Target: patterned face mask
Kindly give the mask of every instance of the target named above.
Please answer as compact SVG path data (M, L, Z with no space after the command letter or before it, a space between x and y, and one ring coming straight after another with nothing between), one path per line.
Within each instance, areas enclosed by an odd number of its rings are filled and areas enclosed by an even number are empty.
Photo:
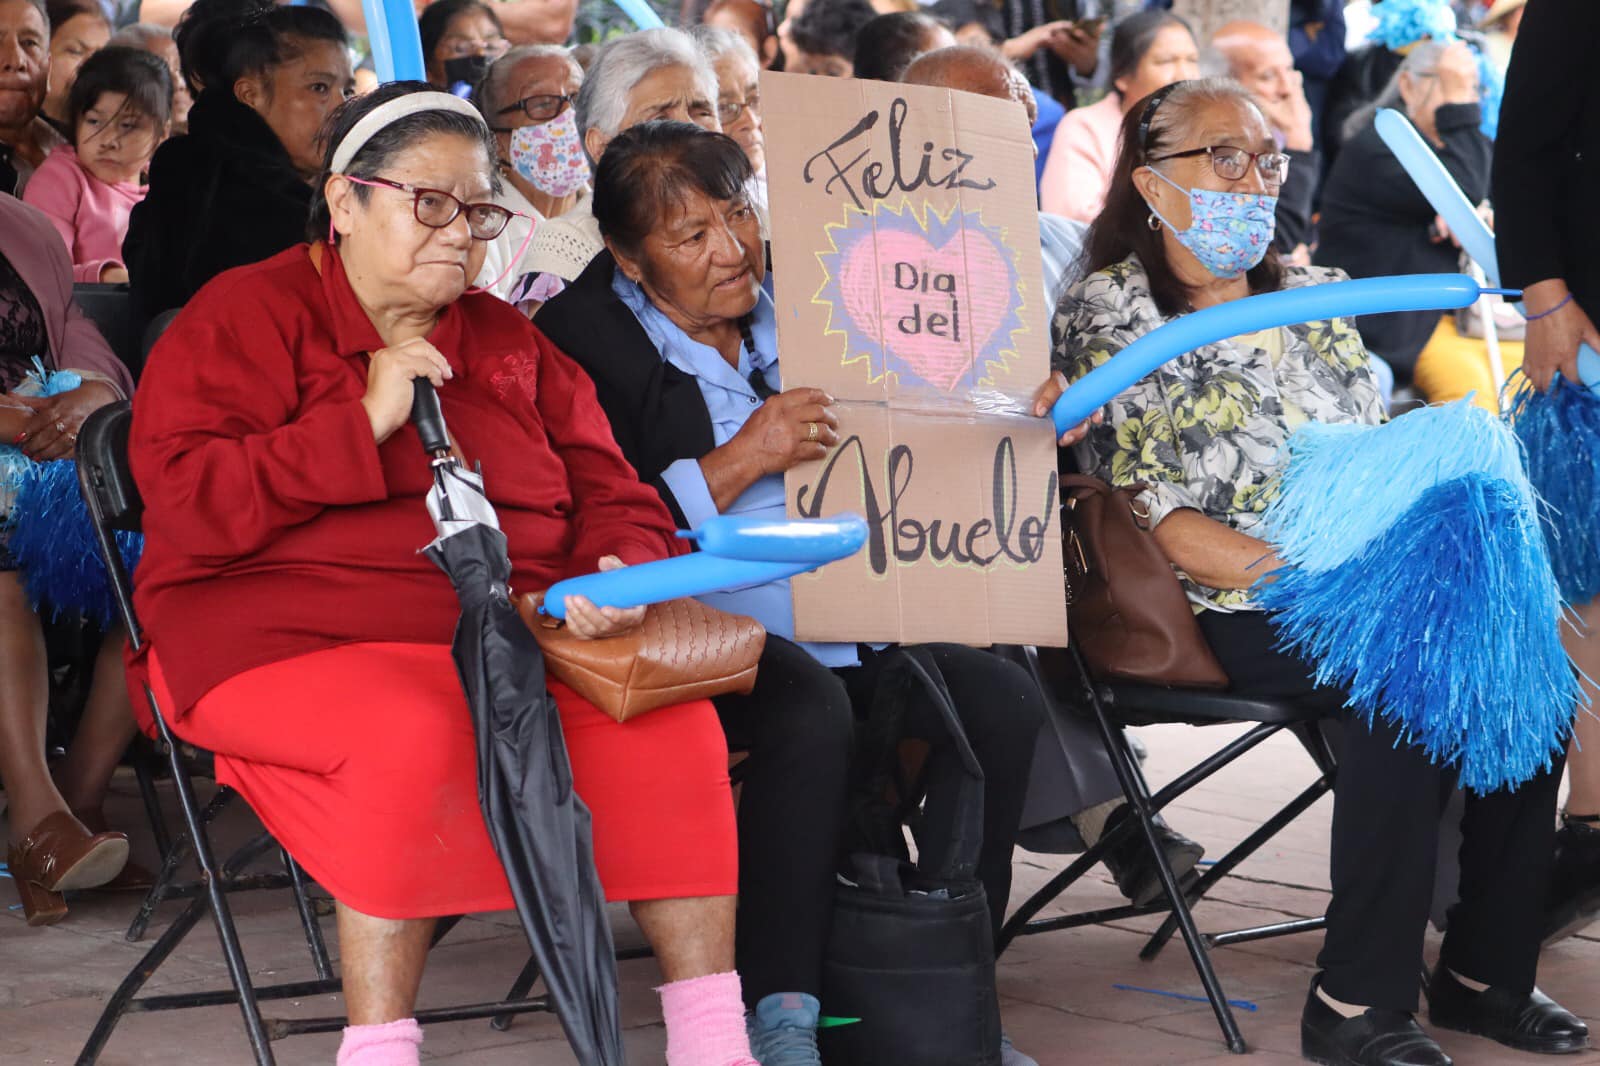
M581 189L589 177L589 169L576 126L574 109L568 106L555 118L541 124L521 127L512 132L510 142L511 163L517 172L541 192L556 198L563 198Z
M1261 262L1274 236L1277 197L1264 194L1221 192L1197 188L1186 190L1152 167L1152 172L1170 185L1188 195L1192 221L1188 229L1179 229L1152 207L1152 214L1171 229L1179 242L1192 253L1207 270L1219 278L1234 278L1247 272Z

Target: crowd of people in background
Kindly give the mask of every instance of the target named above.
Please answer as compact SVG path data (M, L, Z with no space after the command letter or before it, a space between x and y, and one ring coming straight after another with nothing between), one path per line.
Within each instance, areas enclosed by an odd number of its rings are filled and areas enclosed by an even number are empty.
M1291 0L1286 24L1236 20L1203 32L1164 1L683 0L682 24L578 43L576 0L434 0L416 7L427 85L378 87L359 0L0 0L0 393L14 393L33 357L83 375L81 390L0 410L0 434L37 458L69 457L88 413L134 394L135 381L73 307L62 284L126 285L142 322L181 315L139 386L134 451L153 519L140 600L156 631L182 613L193 643L148 668L279 838L339 901L344 954L370 976L346 982L353 1026L375 1030L408 1020L431 916L507 904L481 827L441 818L417 789L397 808L384 781L470 781L471 751L437 719L423 766L402 751L377 759L361 739L379 720L353 716L284 781L271 736L235 727L291 687L390 677L381 711L446 687L448 628L395 635L379 606L400 600L390 580L365 572L371 616L309 641L288 615L270 619L298 659L263 668L207 606L263 567L307 565L279 535L311 517L302 500L231 513L227 494L322 447L218 459L201 444L228 433L291 434L312 420L353 449L385 445L412 375L444 380L471 368L427 330L492 336L548 368L499 415L461 409L470 449L548 462L612 501L597 522L633 562L669 554L671 528L730 512L782 515L782 473L835 441L828 397L781 381L768 250L772 212L761 98L763 71L912 84L993 96L1025 111L1034 144L1043 260L1058 389L1158 323L1230 299L1337 278L1457 271L1462 249L1377 136L1378 109L1404 114L1487 218L1503 90L1526 8L1557 0ZM879 653L851 643L796 642L786 581L713 601L763 622L769 634L756 691L653 716L655 743L695 773L668 780L574 693L556 691L611 898L629 899L668 976L663 996L672 1066L813 1066L833 865L843 845L854 736L880 679ZM1419 311L1241 337L1184 357L1235 370L1234 389L1216 410L1175 412L1159 373L1065 439L1082 471L1150 483L1151 526L1183 577L1207 637L1244 693L1309 692L1314 671L1280 650L1249 593L1265 545L1251 536L1277 443L1306 419L1370 424L1411 402L1462 397L1488 379L1488 344L1464 319ZM1334 906L1304 1018L1308 1056L1362 1066L1449 1063L1419 1026L1416 971L1446 776L1389 732L1348 729L1334 836ZM1462 899L1429 991L1434 1021L1538 1052L1583 1047L1584 1025L1533 987L1539 942L1575 929L1600 906L1600 754L1572 751L1573 795L1559 833L1553 827L1560 766L1519 791L1469 806ZM9 803L11 867L30 924L64 918L63 890L147 882L99 808L133 722L122 689L121 633L106 634L77 742L54 779L44 760L48 690L42 630L0 539L0 773ZM997 934L1008 904L1013 846L1063 851L1093 844L1130 814L1109 764L1060 752L1036 677L1002 655L931 644L987 779L981 876ZM1231 273L1194 230L1207 195L1269 197L1271 252ZM422 507L414 492L387 489L374 467L313 489L324 534L348 546L368 534L353 505ZM467 883L430 895L405 877L417 858L392 829L396 810L451 842ZM920 848L936 853L953 832L937 715L914 705L903 728L934 747ZM339 154L361 119L430 88L453 99ZM1129 901L1146 905L1162 890L1138 839L1105 860ZM517 564L545 579L570 567L572 547L530 518ZM415 1024L353 1042L349 1062L415 1062ZM351 344L377 353L360 409L326 382ZM1180 878L1200 863L1204 848L1157 818L1160 845ZM714 815L728 800L723 754L748 753L736 822ZM177 517L210 530L202 566L162 527ZM306 833L310 779L345 820ZM252 355L244 369L208 365L193 353L223 340ZM424 251L459 259L462 284L426 279ZM331 320L290 343L271 323ZM387 639L427 643L427 655L371 651ZM282 398L297 392L322 398L291 415ZM690 257L686 226L715 234ZM1006 1038L1004 1066L1034 1063ZM1522 351L1511 335L1500 350L1512 370ZM419 243L396 259L413 219Z

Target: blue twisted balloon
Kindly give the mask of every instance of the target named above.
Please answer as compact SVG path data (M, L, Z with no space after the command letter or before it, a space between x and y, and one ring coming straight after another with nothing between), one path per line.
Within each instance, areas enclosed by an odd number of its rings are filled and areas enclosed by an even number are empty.
M1231 337L1282 326L1339 317L1392 312L1469 307L1484 292L1469 276L1457 274L1429 274L1342 281L1279 291L1232 301L1181 316L1142 336L1068 388L1054 404L1051 414L1058 435L1081 423L1116 396L1166 362L1186 352Z
M755 520L726 516L714 517L686 535L701 542L702 550L688 555L587 575L555 583L546 593L542 610L554 618L566 618L566 597L581 594L597 605L630 608L678 598L759 585L794 576L856 553L866 541L867 524L859 515L847 514L827 519L780 521ZM713 547L727 554L713 554Z

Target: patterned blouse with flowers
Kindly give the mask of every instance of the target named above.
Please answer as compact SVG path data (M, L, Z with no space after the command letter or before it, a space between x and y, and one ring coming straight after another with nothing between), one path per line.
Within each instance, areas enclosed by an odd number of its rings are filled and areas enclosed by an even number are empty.
M1116 485L1148 483L1139 500L1149 509L1152 528L1174 510L1188 507L1246 534L1257 535L1262 513L1276 494L1285 441L1305 421L1378 424L1385 416L1363 342L1350 320L1340 318L1233 338L1180 355L1117 396L1104 410L1104 423L1093 426L1075 456L1081 469ZM1074 382L1168 319L1156 307L1139 257L1134 256L1088 277L1065 293L1052 322L1053 366ZM1196 609L1258 610L1248 590L1217 590L1180 575ZM1286 268L1285 289L1344 279L1342 272L1330 268Z

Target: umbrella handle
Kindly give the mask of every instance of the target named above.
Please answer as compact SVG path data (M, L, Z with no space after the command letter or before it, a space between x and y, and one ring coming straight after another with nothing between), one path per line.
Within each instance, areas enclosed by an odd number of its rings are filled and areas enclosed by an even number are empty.
M424 449L428 454L438 457L451 451L450 439L443 417L440 402L434 386L427 378L413 378L414 396L411 415L411 420L417 428Z

